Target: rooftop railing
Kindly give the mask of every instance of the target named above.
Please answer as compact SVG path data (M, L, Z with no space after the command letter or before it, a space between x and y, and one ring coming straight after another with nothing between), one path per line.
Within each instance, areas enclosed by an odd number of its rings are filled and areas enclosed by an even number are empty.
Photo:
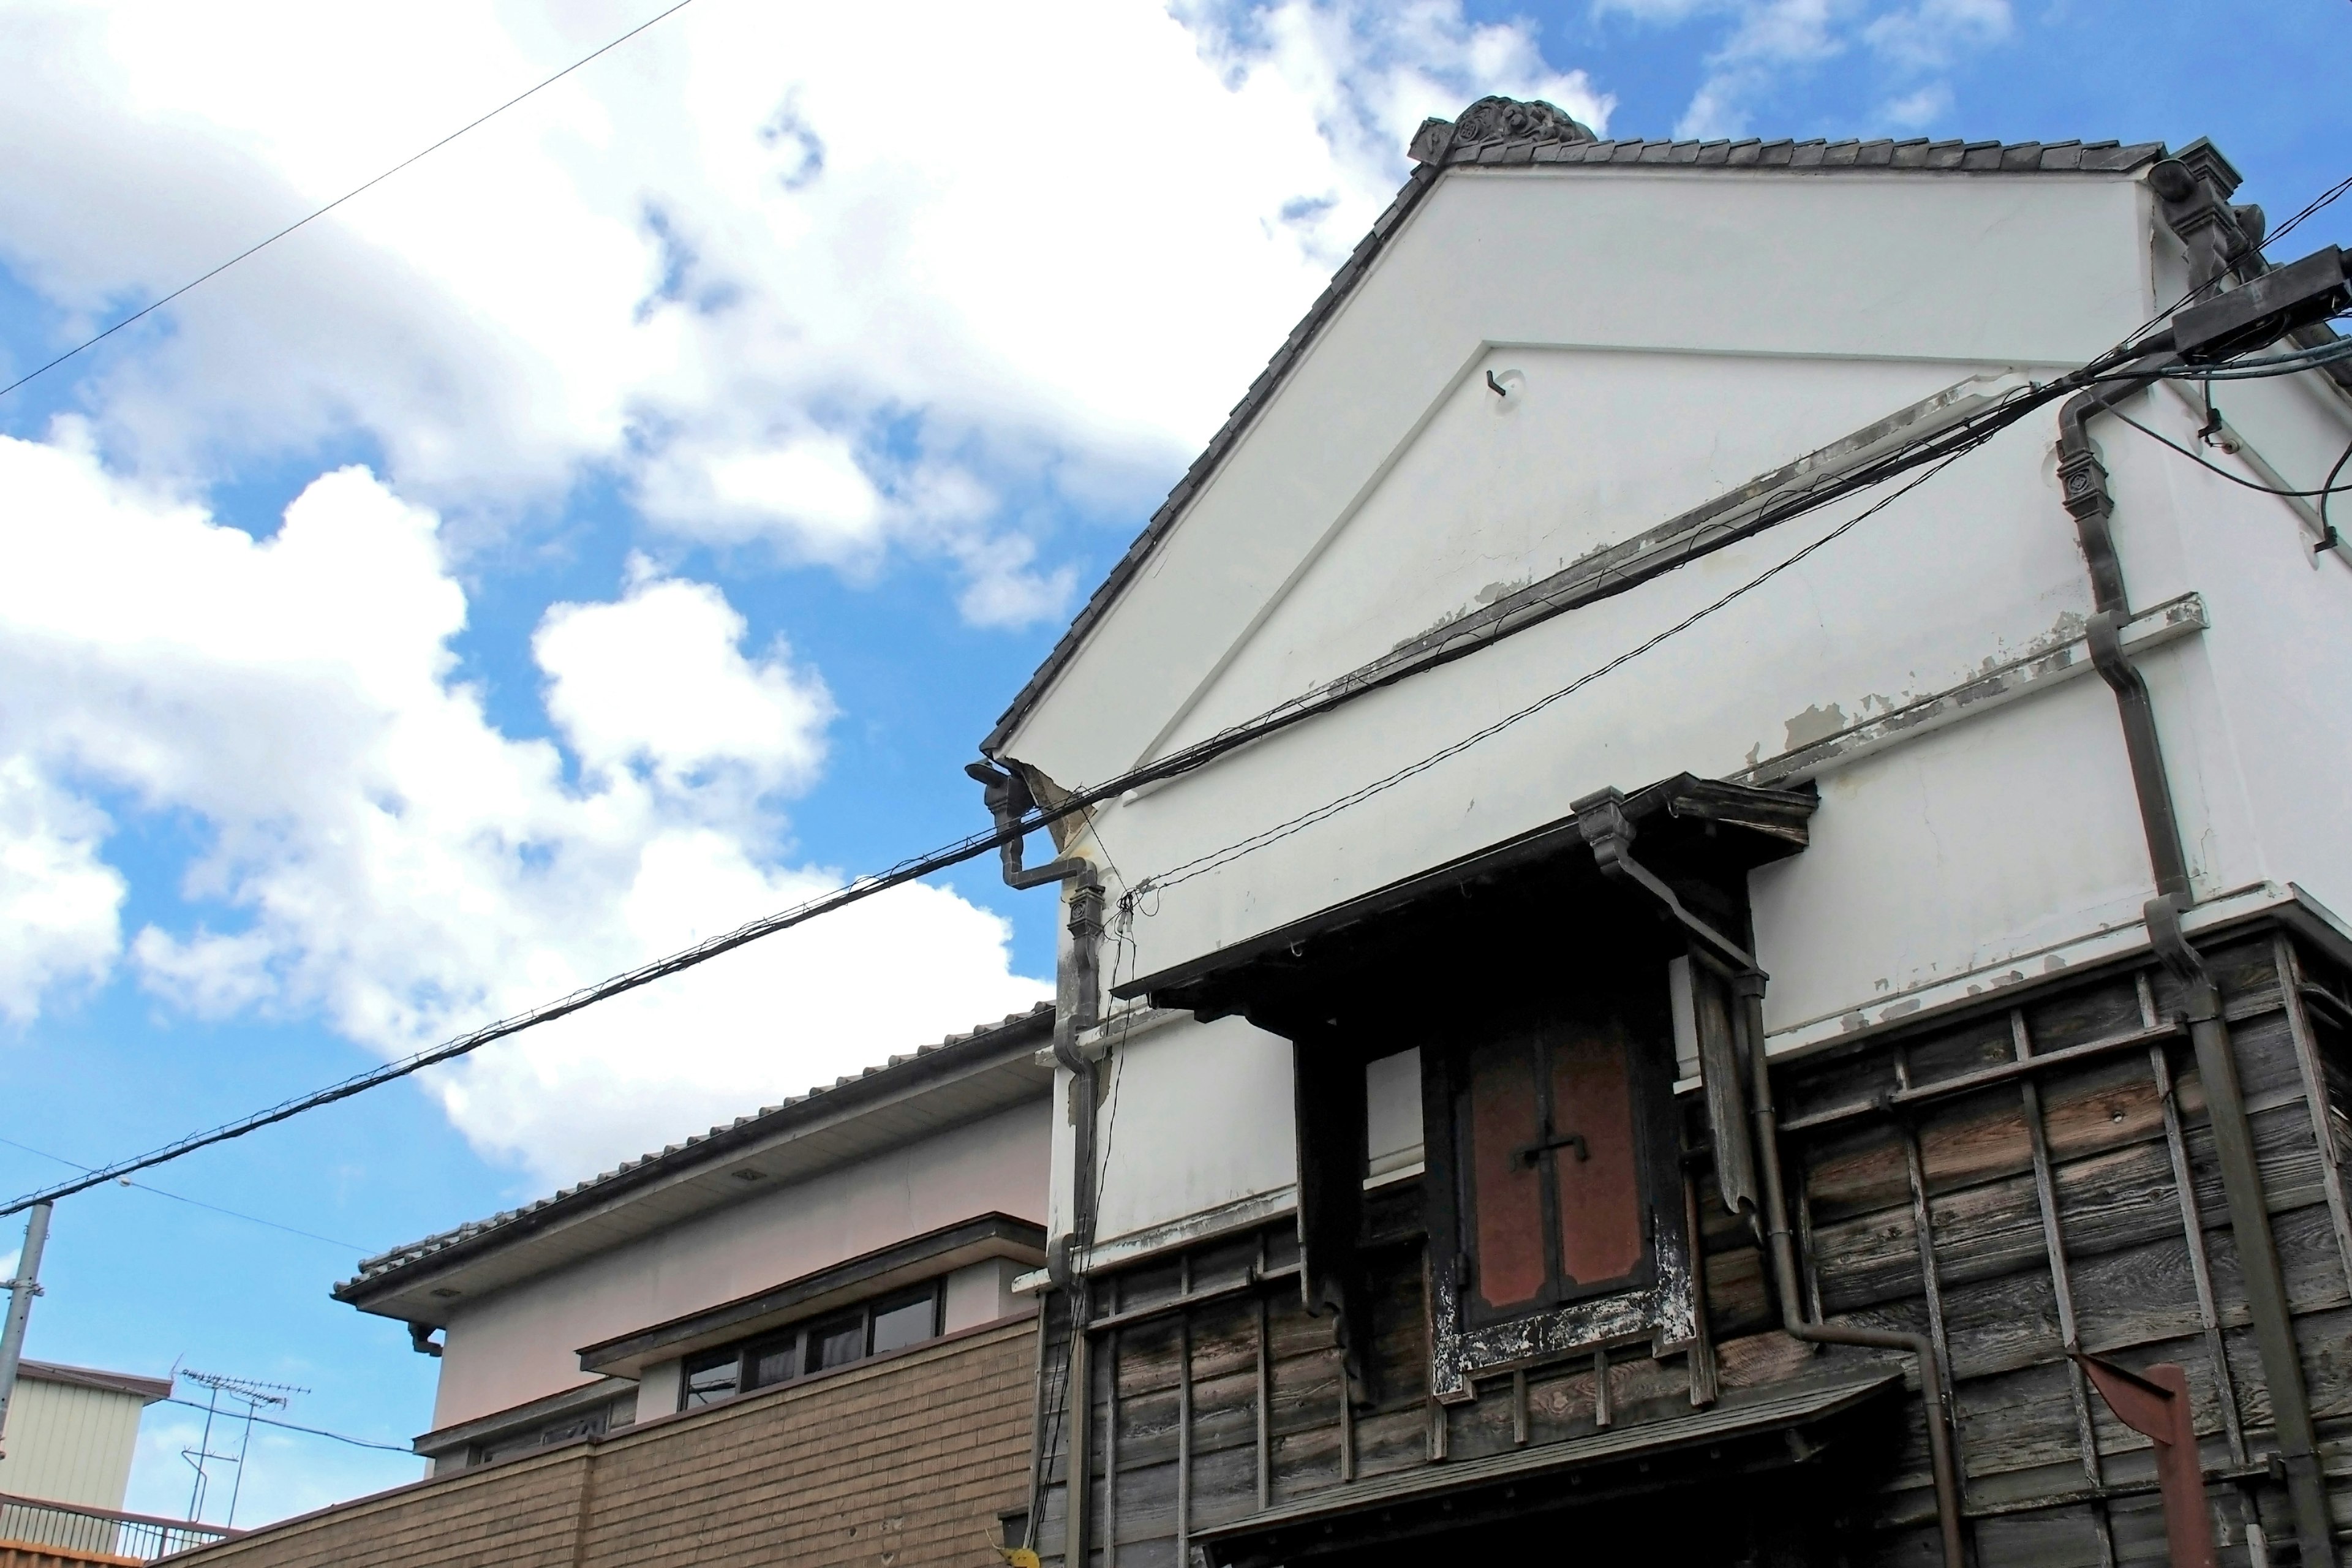
M37 1563L43 1555L61 1563L142 1564L242 1532L224 1527L0 1493L0 1552L13 1548Z

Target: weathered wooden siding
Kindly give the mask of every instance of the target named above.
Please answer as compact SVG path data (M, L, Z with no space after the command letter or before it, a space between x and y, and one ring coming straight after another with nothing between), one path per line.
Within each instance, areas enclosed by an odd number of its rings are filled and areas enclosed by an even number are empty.
M1781 1074L1780 1101L1810 1315L1929 1334L1948 1368L1970 1532L1981 1564L2063 1568L2167 1561L2149 1442L2117 1423L2067 1356L2068 1350L2188 1369L2224 1563L2292 1562L2283 1492L2263 1462L2276 1446L2199 1081L2171 978L2150 965L2038 988L1952 1022L1793 1064ZM1090 1566L1171 1568L1196 1530L1365 1477L1683 1415L1720 1390L1784 1383L1880 1360L1913 1377L1904 1441L1822 1521L1845 1562L1906 1565L1934 1559L1934 1500L1913 1366L1894 1352L1813 1349L1783 1334L1749 1222L1721 1211L1701 1153L1692 1160L1712 1353L1653 1359L1646 1345L1482 1383L1474 1402L1444 1407L1429 1401L1418 1184L1405 1182L1370 1194L1366 1245L1375 1287L1368 1397L1350 1401L1332 1321L1306 1314L1295 1277L1296 1239L1282 1224L1097 1280L1087 1389ZM2352 1526L2352 1244L2342 1173L2352 1144L2352 982L2268 931L2206 954L2224 999L2341 1530ZM1040 1540L1050 1559L1065 1548L1066 1464L1048 1472Z

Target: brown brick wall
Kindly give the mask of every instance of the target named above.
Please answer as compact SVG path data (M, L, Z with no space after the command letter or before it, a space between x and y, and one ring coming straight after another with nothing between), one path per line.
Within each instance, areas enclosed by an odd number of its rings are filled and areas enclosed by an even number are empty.
M1024 1504L1033 1390L1034 1324L1020 1321L971 1331L805 1383L635 1427L543 1455L436 1479L313 1514L173 1560L187 1568L990 1568L998 1515Z

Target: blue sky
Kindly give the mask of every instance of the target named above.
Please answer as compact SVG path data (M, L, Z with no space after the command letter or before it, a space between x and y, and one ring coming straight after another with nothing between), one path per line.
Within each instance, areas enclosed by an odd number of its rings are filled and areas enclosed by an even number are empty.
M0 405L0 1188L16 1192L328 1081L977 826L971 746L1400 180L1411 126L1488 90L1547 96L1616 133L2216 140L2276 221L2352 169L2352 5L2335 0L2230 5L2025 0L1604 0L1570 5L1176 6L1104 0L994 13L698 3L673 21ZM433 1371L400 1331L326 1299L358 1256L466 1220L1040 994L1051 961L1050 894L1011 895L977 868L596 1016L155 1172L153 1186L331 1240L116 1186L60 1206L29 1345L34 1356L157 1373L177 1364L308 1386L290 1418L391 1443L428 1426ZM654 5L200 7L19 2L0 10L0 365L17 374L640 20ZM257 1441L244 1522L412 1478L415 1461L283 1433ZM184 1410L151 1413L131 1506L185 1506ZM2350 202L2305 229L2308 244L2352 241Z

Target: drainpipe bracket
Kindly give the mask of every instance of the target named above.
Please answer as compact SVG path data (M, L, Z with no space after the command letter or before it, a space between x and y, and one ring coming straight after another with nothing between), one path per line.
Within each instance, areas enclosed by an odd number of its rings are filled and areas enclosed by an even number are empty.
M2057 468L2065 509L2078 520L2108 513L2112 509L2107 471L2095 455L2085 446L2083 449L2063 453Z

